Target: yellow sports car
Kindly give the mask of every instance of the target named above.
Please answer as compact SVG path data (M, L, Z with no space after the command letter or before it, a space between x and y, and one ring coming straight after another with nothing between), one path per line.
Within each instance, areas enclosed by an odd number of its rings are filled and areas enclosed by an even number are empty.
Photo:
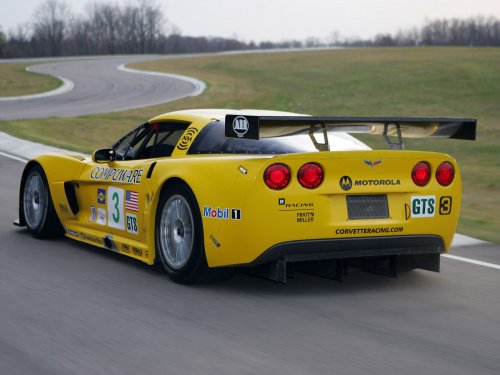
M439 271L440 254L449 249L458 220L461 200L461 180L456 161L446 154L404 150L403 137L433 137L475 140L476 124L474 119L432 118L315 117L283 112L248 110L218 110L207 109L174 112L160 115L137 127L108 148L95 151L91 157L61 154L42 155L28 162L22 175L17 225L24 226L36 237L47 237L63 232L67 237L127 255L151 265L160 261L173 281L189 283L230 275L237 267L249 273L282 282L296 270L339 279L350 265L393 274L399 271L417 268ZM382 136L386 141L390 150L372 150L348 133L366 133Z

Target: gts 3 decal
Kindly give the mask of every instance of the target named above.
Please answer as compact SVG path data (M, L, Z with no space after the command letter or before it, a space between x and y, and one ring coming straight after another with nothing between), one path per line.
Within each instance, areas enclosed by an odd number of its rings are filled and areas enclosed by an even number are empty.
M435 216L436 198L435 196L411 196L411 217L416 218L429 218Z

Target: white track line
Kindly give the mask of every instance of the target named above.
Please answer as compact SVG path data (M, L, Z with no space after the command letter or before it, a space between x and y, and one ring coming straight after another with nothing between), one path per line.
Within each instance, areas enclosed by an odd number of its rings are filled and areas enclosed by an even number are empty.
M476 260L457 256L448 254L443 254L440 256L455 260L469 263L473 264L490 268L499 269L500 271L500 265L495 264Z
M162 76L182 80L191 83L195 88L194 92L188 96L196 96L201 95L206 88L206 84L202 81L195 78L176 74L158 72L150 71L139 70L125 67L125 64L122 64L117 67L118 70L123 71L128 73L149 75Z
M2 156L18 161L25 163L27 162L27 160L23 158L10 154L0 151L0 156Z

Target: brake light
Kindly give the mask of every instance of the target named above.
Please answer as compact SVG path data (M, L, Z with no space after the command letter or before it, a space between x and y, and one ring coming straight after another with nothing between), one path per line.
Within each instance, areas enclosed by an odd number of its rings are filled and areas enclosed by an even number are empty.
M426 162L418 162L414 167L411 174L413 182L417 185L420 186L425 186L429 181L431 177L431 169L428 163Z
M278 164L273 164L266 168L264 175L264 180L267 186L272 189L277 190L283 189L289 184L291 177L290 169L284 164L276 163Z
M454 178L454 169L453 165L449 162L444 162L439 165L439 166L436 171L436 178L439 184L443 186L447 186L451 184L453 182Z
M299 182L303 187L311 189L319 186L322 182L324 177L324 173L322 167L315 163L307 163L302 166L299 170L297 176Z

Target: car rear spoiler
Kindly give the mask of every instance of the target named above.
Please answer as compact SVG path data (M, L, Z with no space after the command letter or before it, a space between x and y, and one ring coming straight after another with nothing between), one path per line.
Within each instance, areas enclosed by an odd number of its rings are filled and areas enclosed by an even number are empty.
M300 134L309 134L318 149L323 150L328 149L327 133L332 132L359 133L382 135L391 148L403 149L403 138L415 138L436 137L469 140L476 140L476 119L460 118L421 118L399 117L325 117L303 116L266 116L226 115L225 122L225 137L249 139L255 139ZM325 144L318 144L312 134L322 132L325 139ZM391 141L390 136L397 137L397 142Z

